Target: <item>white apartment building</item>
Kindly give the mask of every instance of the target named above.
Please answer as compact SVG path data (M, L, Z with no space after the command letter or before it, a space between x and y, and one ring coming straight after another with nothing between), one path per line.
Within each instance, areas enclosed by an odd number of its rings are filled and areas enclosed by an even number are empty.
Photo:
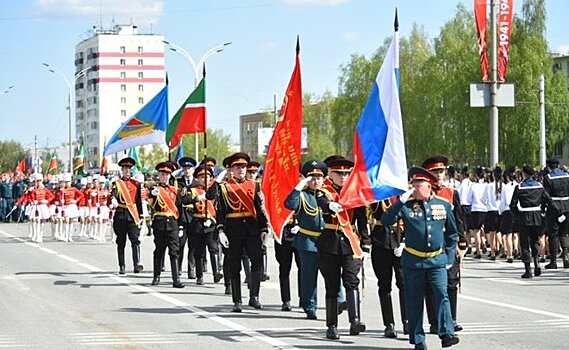
M121 124L136 113L140 108L154 97L165 86L164 36L152 34L138 34L136 25L115 25L111 30L93 28L91 36L76 45L75 62L75 122L77 143L83 138L86 150L88 169L97 170L101 163L105 143L109 141ZM109 157L109 163L116 163L122 154Z

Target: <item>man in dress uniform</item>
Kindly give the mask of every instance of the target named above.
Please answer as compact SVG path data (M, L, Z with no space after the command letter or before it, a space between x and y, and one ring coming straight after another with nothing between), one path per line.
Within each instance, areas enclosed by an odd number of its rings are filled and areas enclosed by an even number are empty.
M247 154L239 152L232 155L228 160L233 177L215 187L218 193L218 202L217 219L220 242L229 249L232 297L234 305L232 312L241 312L241 283L240 278L241 262L244 248L251 261L250 297L248 305L260 310L263 307L259 300L259 292L262 273L262 237L268 233L267 220L263 212L260 194L260 184L246 179L246 167L250 160Z
M248 163L247 168L246 176L248 180L260 183L258 177L259 173L259 169L261 165L259 162L252 160ZM262 247L263 259L262 258L263 264L263 273L261 279L262 282L270 279L270 276L268 274L268 267L267 248L267 244L268 234L263 241ZM247 267L244 266L249 264L248 256L243 262L245 271L247 271Z
M534 264L534 276L541 276L541 269L539 266L539 237L542 231L542 213L547 208L549 214L563 219L562 213L558 212L558 207L553 206L551 198L542 185L531 177L536 173L533 167L527 165L522 168L523 181L515 188L510 204L510 209L519 228L520 244L522 251L522 261L524 262L525 272L521 277L524 278L532 278L532 272L531 265L532 259Z
M461 252L466 250L466 240L461 204L458 192L453 188L444 185L446 174L446 168L448 164L448 157L441 155L436 155L430 157L423 162L422 167L432 172L437 178L437 183L433 184L432 189L436 196L447 201L451 206L458 231L459 239L459 244L457 248L456 261L447 271L448 275L448 293L455 332L464 329L456 322L457 316L458 287L460 280L460 264ZM438 334L435 306L432 290L429 286L425 292L425 298L428 318L430 325L430 334Z
M117 250L119 265L119 274L125 274L125 249L127 235L131 243L134 272L138 273L142 271L143 267L140 263L141 259L140 250L140 228L142 224L142 204L139 183L132 178L132 168L135 164L134 159L127 157L119 161L118 165L121 167L122 177L113 182L113 187L111 191L111 202L116 209L113 218L113 229L116 235Z
M458 343L459 339L454 336L454 330L447 291L447 271L456 261L456 248L458 233L451 207L448 201L438 198L432 191L432 186L438 183L438 179L429 171L421 167L412 167L409 171L409 175L413 188L401 195L399 200L390 206L382 217L383 224L387 226L395 224L399 218L403 220L405 228L405 244L401 260L405 285L405 298L407 310L410 343L415 345L415 349L426 349L425 336L423 328L423 303L426 284L429 283L433 291L437 313L439 338L442 342L442 347L449 347Z
M384 226L381 221L382 214L399 198L393 196L392 198L377 202L370 205L372 216L370 225L371 229L371 237L372 247L371 256L373 269L378 281L378 292L380 303L383 322L385 327L384 332L384 336L388 338L396 338L397 334L395 330L395 325L391 295L393 273L395 275L396 285L399 290L399 302L404 334L408 334L408 324L405 306L405 287L401 264L401 256L404 244L402 244L403 238L403 231L399 222L389 226Z
M182 204L181 198L178 194L176 187L169 185L170 175L175 169L174 164L167 162L163 162L158 164L155 168L158 172L158 184L150 190L149 201L150 205L156 210L152 226L154 237L155 249L153 255L153 276L152 285L158 285L160 281L160 274L167 246L170 259L172 279L174 288L185 288L180 279L178 261L179 244L178 229L178 221L179 213L178 209Z
M179 238L180 242L179 241L178 265L180 270L179 273L181 274L184 255L184 250L187 242L188 248L188 279L196 279L195 266L194 249L189 238L189 226L193 218L193 211L189 206L180 211L180 216L178 220L180 225L180 231L184 234ZM178 162L183 169L182 172L182 176L177 179L179 189L186 188L186 191L189 191L191 187L198 185L198 183L193 175L196 165L196 161L190 157L181 157Z
M4 204L4 211L2 214L3 220L7 223L11 221L11 217L7 215L11 210L13 206L14 202L13 195L13 186L14 184L9 174L5 174L3 181L0 185L0 195L3 200Z
M325 227L317 242L319 265L320 270L325 280L326 296L326 323L328 328L326 334L326 339L340 339L337 330L338 306L337 298L340 288L340 281L344 283L350 324L350 335L357 335L365 330L365 324L361 321L359 285L358 273L360 269L364 252L369 253L371 245L367 227L367 221L365 207L361 207L344 210L338 202L341 189L353 167L353 162L346 159L340 158L328 161L330 184L326 186L318 196L318 203L323 212Z
M286 208L294 211L294 215L297 221L298 229L292 240L292 245L297 251L299 256L300 264L296 264L300 266L300 296L301 306L306 314L308 319L317 319L316 311L317 309L317 294L318 266L317 243L325 224L323 219L322 212L317 202L317 197L321 190L324 178L328 173L328 167L322 162L314 160L310 160L302 166L301 172L304 177L297 185L285 200L284 204Z
M28 184L23 174L16 174L15 178L15 182L13 188L13 200L18 201L23 195L25 191ZM13 213L12 216L13 220L17 222L24 222L24 216L19 206Z
M544 177L543 186L550 196L552 200L552 204L556 209L557 214L562 215L555 215L552 211L548 211L546 215L547 233L549 241L549 253L550 263L544 266L547 269L557 269L557 258L558 244L561 243L563 263L563 268L569 268L569 227L567 217L569 217L569 174L566 173L559 169L559 160L555 159L549 159L546 164L549 169L549 173Z

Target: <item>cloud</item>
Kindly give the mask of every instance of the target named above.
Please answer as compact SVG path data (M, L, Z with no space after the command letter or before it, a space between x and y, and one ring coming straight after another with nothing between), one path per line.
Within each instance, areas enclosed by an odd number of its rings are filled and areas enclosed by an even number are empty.
M350 0L281 0L285 5L292 6L310 6L314 5L319 6L335 6L346 3Z
M558 45L557 52L564 54L569 54L569 44L563 44L559 46Z
M274 51L277 47L276 43L272 42L267 42L269 43L265 43L262 47L262 51L266 53L273 51Z
M103 20L110 21L111 16L116 22L121 24L130 23L134 20L136 24L156 24L163 13L164 7L164 1L146 0L43 0L36 0L35 3L41 15L50 16L98 16L102 14Z
M358 34L355 32L344 32L341 37L343 41L348 42L346 43L351 43L357 40Z

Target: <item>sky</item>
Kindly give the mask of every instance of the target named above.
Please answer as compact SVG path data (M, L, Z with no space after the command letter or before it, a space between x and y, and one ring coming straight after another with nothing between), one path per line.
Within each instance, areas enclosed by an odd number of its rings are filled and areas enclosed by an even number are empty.
M108 29L114 24L137 24L140 33L162 34L168 41L184 48L197 62L208 49L226 42L233 42L223 51L207 59L207 82L208 128L223 129L237 143L239 139L239 116L273 108L275 94L279 108L294 65L296 36L300 36L303 92L320 96L327 91L336 95L341 64L347 64L352 54L362 54L368 57L392 34L394 11L398 7L401 36L408 36L413 23L421 25L431 39L437 36L442 25L454 17L457 4L462 3L472 10L473 0L217 0L0 0L0 141L17 140L26 148L33 147L35 135L42 147L53 147L67 140L68 116L67 109L67 86L63 80L48 71L41 63L45 61L73 79L75 45L87 37L94 25ZM169 108L171 117L192 90L194 72L188 61L178 53L166 50L165 58L169 81ZM569 0L546 0L547 18L547 39L551 51L569 53L569 37L565 18L569 10ZM514 0L515 13L520 14L522 0Z

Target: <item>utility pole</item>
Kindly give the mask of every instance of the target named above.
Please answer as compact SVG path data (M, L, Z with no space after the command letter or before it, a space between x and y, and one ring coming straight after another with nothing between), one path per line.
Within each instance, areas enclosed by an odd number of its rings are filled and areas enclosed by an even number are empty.
M490 108L490 123L489 127L490 135L490 166L493 167L499 162L499 137L498 133L499 123L499 112L496 99L498 86L497 81L497 41L496 34L497 36L496 23L496 5L495 0L491 0L490 10L491 46L491 54L490 71L491 75Z
M540 140L539 153L540 168L543 169L546 165L546 139L545 108L545 82L544 75L541 73L539 81L539 109L540 113L539 114L540 135L539 142Z
M34 172L37 173L38 173L38 137L36 134L34 137L34 155L33 164Z

